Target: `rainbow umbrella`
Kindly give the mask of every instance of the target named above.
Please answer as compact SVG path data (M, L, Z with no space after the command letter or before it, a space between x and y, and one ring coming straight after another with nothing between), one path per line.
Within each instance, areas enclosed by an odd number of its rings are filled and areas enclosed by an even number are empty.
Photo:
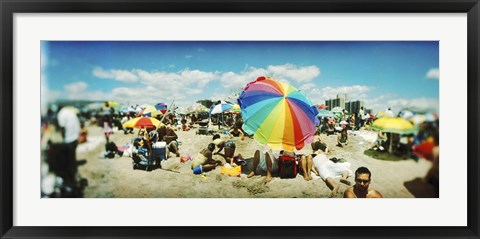
M156 128L160 125L160 121L154 118L148 117L137 117L128 121L123 124L123 127L128 128Z
M267 143L272 149L282 149L292 151L295 149L299 150L312 141L314 134L316 130L315 126L316 116L318 112L317 108L306 98L305 94L301 92L291 85L279 82L271 78L260 77L256 80L247 84L237 101L241 108L241 113L244 120L243 129L247 134L254 135L254 139L261 144Z

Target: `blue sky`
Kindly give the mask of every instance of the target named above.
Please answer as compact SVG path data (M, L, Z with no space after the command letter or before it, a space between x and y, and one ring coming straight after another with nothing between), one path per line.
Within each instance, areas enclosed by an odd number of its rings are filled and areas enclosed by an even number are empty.
M278 80L289 83L303 91L314 104L323 104L326 99L335 98L337 93L347 93L350 100L364 100L366 108L379 112L391 106L394 111L413 106L438 109L439 95L439 45L437 41L425 42L404 41L406 42L384 41L359 42L355 41L336 42L316 41L260 42L256 41L234 42L163 41L151 42L137 41L133 42L111 41L100 42L86 41L43 41L42 46L42 100L52 101L59 99L111 100L126 104L155 104L159 102L171 103L174 99L177 106L186 107L201 99L222 100L234 100L246 84L260 76L270 76Z

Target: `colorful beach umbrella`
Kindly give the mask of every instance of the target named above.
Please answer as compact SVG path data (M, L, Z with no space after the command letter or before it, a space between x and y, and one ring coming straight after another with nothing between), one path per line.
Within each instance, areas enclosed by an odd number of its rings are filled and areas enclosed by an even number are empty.
M123 124L123 127L128 128L156 128L160 125L160 121L154 118L150 117L137 117L128 121Z
M261 144L268 144L271 149L283 149L288 151L299 150L312 141L314 134L316 130L315 126L316 116L318 113L316 106L301 92L292 86L275 80L272 78L260 77L256 80L247 84L237 101L241 108L241 112L244 122L242 129L248 134L252 135L257 142Z
M319 110L323 110L328 108L328 106L324 105L318 105L317 108Z
M318 117L335 117L335 114L328 110L322 109L323 110L318 110L317 118Z
M416 133L417 129L414 125L407 120L399 117L394 118L390 117L383 117L378 119L377 119L373 122L372 127L373 129L389 133L391 133L390 135L389 152L392 152L392 135L393 133L398 134L405 134Z
M216 114L222 113L227 111L233 108L234 106L233 104L228 102L222 101L221 102L221 103L214 106L210 109L210 113L211 115Z
M168 108L166 104L164 103L156 103L154 107L163 114L165 114L168 110Z
M418 130L417 129L412 123L405 119L398 117L394 118L388 117L383 117L374 121L371 128L385 132L400 134L407 134L414 133Z
M155 117L159 115L162 115L163 113L155 107L153 106L149 106L147 107L143 110L141 114L142 116Z

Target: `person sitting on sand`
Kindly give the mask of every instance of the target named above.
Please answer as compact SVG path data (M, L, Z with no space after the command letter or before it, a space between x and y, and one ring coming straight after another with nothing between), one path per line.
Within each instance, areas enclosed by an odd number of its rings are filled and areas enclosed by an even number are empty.
M344 124L340 133L339 135L338 133L337 140L337 146L342 147L348 145L348 135L347 128Z
M265 184L271 181L272 179L272 175L276 174L278 171L279 161L278 157L274 156L271 151L265 153L261 153L260 150L256 150L254 154L253 161L253 168L249 175L248 174L247 178L250 178L256 175L262 175L266 174Z
M371 172L365 167L360 167L356 170L355 175L355 185L347 189L344 193L344 198L383 198L383 196L377 191L373 189L369 188L369 187L371 180Z
M232 137L239 137L243 138L244 136L243 132L240 130L239 130L237 126L234 126L232 130L229 131L229 136Z
M341 177L340 182L350 186L351 182L347 179L352 173L350 169L350 163L346 162L333 162L332 160L328 159L326 155L316 151L320 153L313 158L313 165L312 170L316 175L321 177L325 181L326 185L330 188L331 192L330 197L336 197L338 192L339 186L333 178Z
M300 161L301 171L305 180L308 181L312 180L311 174L313 163L313 155L297 155L300 157Z
M182 125L181 124L182 131L189 131L190 129L188 125L187 126L187 121L186 119L182 119L181 121Z
M224 140L220 139L220 135L219 134L215 134L213 137L213 143L218 147L218 151L214 153L217 154L219 154L224 148L224 156L226 161L232 165L234 165L234 155L236 147L235 143L233 141L229 140Z
M202 149L197 155L197 156L192 159L192 163L191 168L193 169L197 167L198 166L202 166L202 172L207 172L213 170L216 166L221 165L221 161L216 161L212 159L213 152L215 148L215 144L211 143L207 146L207 148Z
M322 138L320 135L320 130L317 130L313 138L313 142L311 144L312 149L314 152L318 150L321 150L327 153L329 152L329 148L328 148L326 143Z
M378 150L378 149L382 151L386 148L384 148L385 143L388 139L386 134L382 131L379 131L375 143L372 148L374 150Z
M168 151L170 154L170 152L174 153L177 157L180 157L180 155L178 147L178 143L177 141L178 137L174 130L170 127L172 126L167 126L161 123L158 129L157 128L158 136L158 141L162 141L166 142Z

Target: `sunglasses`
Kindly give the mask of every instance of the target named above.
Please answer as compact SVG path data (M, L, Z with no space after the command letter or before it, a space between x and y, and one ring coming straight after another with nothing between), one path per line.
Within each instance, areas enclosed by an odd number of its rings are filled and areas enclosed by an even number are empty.
M356 179L355 181L359 183L364 183L365 184L370 182L370 180L368 180Z

